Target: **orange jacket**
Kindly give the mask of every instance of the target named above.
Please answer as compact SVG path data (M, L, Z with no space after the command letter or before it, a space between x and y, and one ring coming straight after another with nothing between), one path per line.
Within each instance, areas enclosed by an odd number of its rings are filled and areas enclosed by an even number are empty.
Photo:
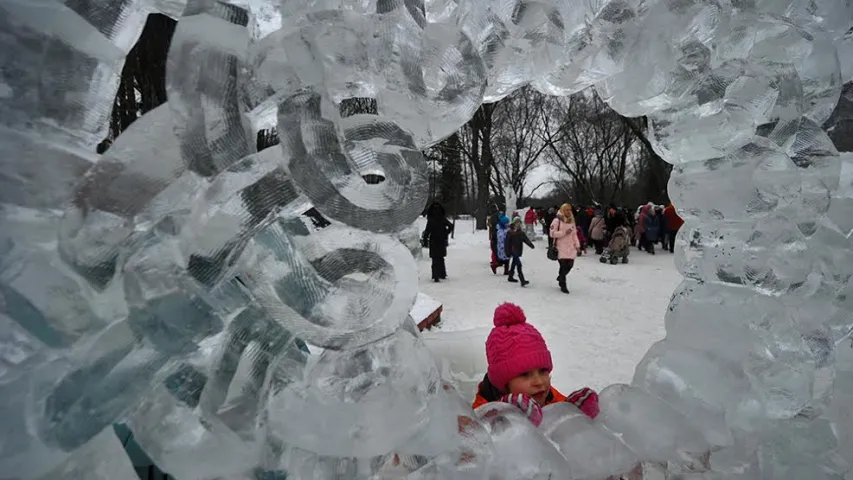
M560 402L566 401L567 397L561 393L555 388L552 386L550 389L550 394L544 405L540 405L543 407L550 404ZM473 409L475 409L489 402L489 401L478 393L476 396L472 406ZM478 390L479 392L479 385Z

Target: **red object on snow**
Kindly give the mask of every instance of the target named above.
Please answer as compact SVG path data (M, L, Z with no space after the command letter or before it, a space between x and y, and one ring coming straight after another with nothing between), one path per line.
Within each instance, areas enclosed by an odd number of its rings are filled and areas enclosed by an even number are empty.
M443 306L440 306L423 320L418 323L418 327L419 331L428 330L441 321L440 317L443 310Z
M419 293L415 303L410 310L410 315L417 325L420 331L428 329L441 321L441 314L443 311L443 305L438 301L422 293Z

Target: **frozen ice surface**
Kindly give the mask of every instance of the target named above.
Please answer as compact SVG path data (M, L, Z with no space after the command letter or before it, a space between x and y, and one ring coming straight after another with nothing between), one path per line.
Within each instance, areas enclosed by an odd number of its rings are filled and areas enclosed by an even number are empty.
M569 478L603 478L610 475L623 473L631 470L640 459L637 454L631 451L616 434L609 432L598 423L591 420L573 405L566 403L547 406L543 411L543 423L541 427L544 435L556 445L569 464L566 473Z
M303 379L293 381L271 399L270 410L276 414L269 425L276 434L298 447L324 455L365 457L389 452L417 436L427 424L450 414L444 403L433 400L442 395L438 372L428 352L416 335L400 328L395 334L363 347L343 352L326 350L304 374ZM441 444L427 445L412 445L428 451ZM339 428L347 428L347 435L335 435ZM455 431L455 421L450 423L450 432Z
M531 423L520 409L507 403L493 402L478 407L475 411L491 435L495 450L494 458L489 467L489 478L511 479L522 478L542 480L567 473L573 475L569 462L551 442Z
M691 461L695 460L695 456L705 453L710 447L698 432L691 428L686 418L674 412L665 403L637 388L626 385L614 384L601 391L599 395L600 414L596 419L596 423L601 424L627 445L643 460L660 462L680 458Z
M142 447L165 470L181 479L257 478L260 472L304 478L401 478L549 478L602 476L657 465L685 478L840 478L850 471L849 366L851 247L849 155L841 157L822 128L850 78L851 5L847 0L520 1L474 0L416 2L232 0L0 0L0 394L0 471L18 478L122 478L131 473L109 428L127 420ZM666 315L667 335L639 363L631 386L615 385L601 391L602 416L592 422L567 405L549 406L545 428L535 429L514 407L492 403L474 412L445 385L451 379L472 390L478 378L441 378L452 368L434 357L452 342L434 337L428 349L409 316L417 294L416 233L410 228L428 199L427 165L420 151L462 127L483 101L495 101L528 84L548 94L566 95L592 86L618 113L649 117L651 145L675 168L669 190L686 220L676 264L684 278ZM180 19L167 60L168 102L132 124L100 158L93 149L104 137L125 57L153 11ZM355 96L376 100L378 115L340 115L340 103ZM257 129L277 126L281 146L255 152ZM298 216L314 205L332 225L311 230ZM381 183L366 182L366 173L381 175Z
M38 477L39 480L71 480L85 478L96 480L136 480L138 476L125 452L124 447L111 428L107 428L82 447L78 449L63 462L45 475Z

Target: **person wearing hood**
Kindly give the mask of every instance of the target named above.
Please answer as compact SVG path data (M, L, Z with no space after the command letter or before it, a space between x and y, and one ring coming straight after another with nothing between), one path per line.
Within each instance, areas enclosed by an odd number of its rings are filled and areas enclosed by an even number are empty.
M674 244L677 235L684 222L684 221L678 214L673 204L670 203L663 211L664 221L666 228L666 237L664 249L668 249L671 253L674 252Z
M506 252L506 244L510 220L505 214L499 213L496 220L494 246L495 256L495 260L492 264L492 271L496 275L498 266L503 266L503 275L509 275L510 258Z
M496 269L500 265L497 253L497 248L496 244L499 219L503 213L496 204L487 220L487 225L489 237L491 257L490 260L490 267L493 273L496 273Z
M640 207L634 232L637 239L637 246L639 250L646 250L646 245L647 241L645 233L646 224L645 220L648 214L648 210L654 206L650 201L649 203Z
M646 243L645 242L646 251L654 256L655 253L655 244L659 239L662 225L661 224L661 215L657 214L656 210L654 206L647 206L646 213L644 219L644 232Z
M427 245L429 249L429 255L432 261L431 270L433 281L437 283L441 280L447 278L445 259L447 252L448 238L453 229L453 225L447 220L444 208L439 202L435 202L429 206L427 213L427 223L422 238L423 244Z

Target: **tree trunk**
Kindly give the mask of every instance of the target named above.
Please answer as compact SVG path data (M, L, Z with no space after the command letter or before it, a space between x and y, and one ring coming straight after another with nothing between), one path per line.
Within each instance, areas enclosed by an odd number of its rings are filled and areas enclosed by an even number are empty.
M494 104L482 104L469 122L472 133L472 154L471 158L477 179L477 202L475 208L476 229L481 230L487 229L487 219L490 208L490 193L492 162L491 141L491 131L492 113L494 109Z
M644 173L645 180L645 187L642 191L648 201L652 201L658 203L669 203L669 199L667 191L667 185L672 169L672 165L668 163L655 152L647 136L648 128L648 121L647 117L642 117L635 119L631 119L623 117L623 120L637 139L641 142L648 157L647 164L647 169Z

